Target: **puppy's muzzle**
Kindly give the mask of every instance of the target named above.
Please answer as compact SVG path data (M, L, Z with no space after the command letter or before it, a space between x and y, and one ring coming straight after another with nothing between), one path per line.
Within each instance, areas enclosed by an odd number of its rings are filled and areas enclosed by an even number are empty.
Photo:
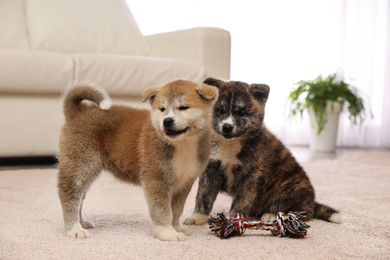
M225 139L229 139L237 137L241 134L239 134L236 132L235 127L234 125L228 123L224 123L223 125L218 128L219 135L220 133Z
M225 134L231 134L234 128L233 125L225 123L224 125L223 123L222 130Z
M180 130L176 129L175 126L175 122L173 118L168 117L163 120L163 124L166 135L170 137L175 137L185 133L188 129L188 127L184 129Z
M174 124L174 120L171 118L165 118L163 122L164 128L171 128Z

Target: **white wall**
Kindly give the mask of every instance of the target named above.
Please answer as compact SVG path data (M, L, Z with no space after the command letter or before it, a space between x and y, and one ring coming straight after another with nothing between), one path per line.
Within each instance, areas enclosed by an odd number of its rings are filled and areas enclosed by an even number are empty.
M383 117L383 98L385 87L386 42L389 7L386 0L244 0L239 1L227 0L127 0L127 1L144 35L201 26L221 27L231 32L232 39L232 52L231 79L254 83L265 83L270 85L271 91L267 107L265 120L268 127L283 140L293 144L308 144L308 120L287 120L285 101L295 81L312 79L320 74L327 75L340 69L346 70L348 79L355 83L373 104L372 109L377 116L369 123L385 125ZM370 141L355 141L365 130L354 129L353 139L348 132L351 127L345 117L341 122L344 138L339 140L339 145L358 146L375 146L390 145L390 128L388 136L381 130L382 139L370 144ZM365 135L375 135L375 132L366 131ZM367 72L369 68L375 69L375 73ZM374 48L378 49L377 53L372 53Z

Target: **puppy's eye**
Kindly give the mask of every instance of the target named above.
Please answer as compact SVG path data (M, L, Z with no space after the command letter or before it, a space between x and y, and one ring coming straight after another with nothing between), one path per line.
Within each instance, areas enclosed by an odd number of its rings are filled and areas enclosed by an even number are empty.
M218 107L220 108L216 108L216 112L219 114L224 114L226 112L224 108L222 107Z
M238 116L242 116L246 115L246 111L243 109L239 109L241 110L236 111L236 113Z
M160 109L161 112L164 112L165 110L164 106L163 108L162 106Z
M190 107L186 106L181 106L180 105L179 110L186 110Z

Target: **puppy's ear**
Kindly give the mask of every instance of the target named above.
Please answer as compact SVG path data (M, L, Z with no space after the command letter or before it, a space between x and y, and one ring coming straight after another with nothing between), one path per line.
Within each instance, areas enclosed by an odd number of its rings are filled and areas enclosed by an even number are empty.
M270 90L270 88L268 85L264 84L252 84L249 86L249 90L250 92L255 98L258 102L265 102L267 101Z
M224 81L210 77L206 79L203 83L209 85L214 86L219 88L221 86L225 83Z
M152 104L154 100L154 98L158 93L160 89L160 87L154 87L152 88L147 89L143 92L142 97L142 102L146 102L148 99L151 105Z
M196 89L197 93L203 98L207 100L216 100L218 96L218 89L215 87L208 85L204 84L200 84Z

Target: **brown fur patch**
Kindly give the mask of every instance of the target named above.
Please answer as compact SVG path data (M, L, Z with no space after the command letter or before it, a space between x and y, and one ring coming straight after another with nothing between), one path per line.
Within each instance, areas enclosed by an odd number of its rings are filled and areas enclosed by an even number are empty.
M104 168L119 179L126 182L143 186L148 204L150 215L159 239L164 240L184 240L183 230L178 223L186 198L195 179L205 168L210 150L210 128L212 107L217 97L218 90L210 86L184 81L175 81L161 87L150 89L144 92L143 98L150 101L152 108L152 112L124 106L115 105L105 110L98 106L108 97L100 90L89 87L76 87L70 90L65 99L64 109L67 120L61 132L60 143L58 185L60 198L63 209L65 229L69 237L85 237L89 234L80 227L82 201L89 187ZM173 137L168 135L161 126L166 115L160 110L163 105L169 106L174 119L186 125L185 131L179 133ZM187 109L183 109L171 106L182 99ZM89 104L84 104L83 99L93 101ZM190 167L181 167L186 164Z

